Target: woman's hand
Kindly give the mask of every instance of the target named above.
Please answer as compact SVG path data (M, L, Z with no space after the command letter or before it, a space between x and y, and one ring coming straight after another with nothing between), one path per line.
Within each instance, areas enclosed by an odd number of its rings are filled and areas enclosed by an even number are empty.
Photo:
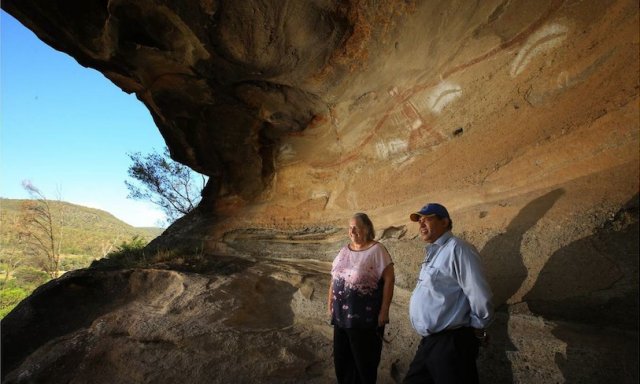
M333 281L332 278L329 282L329 287L327 299L327 313L330 319L332 318L333 298L333 294L332 287Z
M394 285L395 279L394 266L391 262L384 270L382 276L384 282L383 291L383 295L380 312L378 318L378 326L381 327L389 323L389 310L393 295Z
M381 310L378 317L378 327L382 327L387 324L389 323L389 311L387 310Z

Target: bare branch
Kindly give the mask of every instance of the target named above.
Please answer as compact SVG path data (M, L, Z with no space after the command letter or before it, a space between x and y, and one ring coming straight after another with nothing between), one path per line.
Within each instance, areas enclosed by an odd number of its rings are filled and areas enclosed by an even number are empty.
M21 220L23 224L24 232L25 243L28 247L30 252L35 256L40 256L44 259L43 266L43 270L53 278L57 277L60 261L60 257L62 244L63 224L64 224L62 203L59 199L58 204L61 209L58 219L55 221L51 203L46 197L31 181L26 180L22 182L24 188L31 196L34 200L22 205L22 211ZM57 229L54 222L59 222Z

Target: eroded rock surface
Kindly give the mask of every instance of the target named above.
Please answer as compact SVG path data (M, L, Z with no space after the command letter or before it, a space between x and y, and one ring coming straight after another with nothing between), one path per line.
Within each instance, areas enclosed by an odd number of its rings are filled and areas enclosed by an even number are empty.
M316 266L280 266L265 263L247 265L241 270L228 275L215 272L196 274L154 269L100 272L84 271L68 274L53 285L34 293L31 304L25 303L3 320L3 338L16 335L16 339L8 341L3 351L13 357L12 361L2 361L10 372L18 359L21 365L5 378L5 382L168 383L211 383L246 382L295 383L303 376L311 382L324 383L329 362L321 356L329 354L327 338L316 330L320 317L295 302L303 300L310 301L317 282L313 276L318 274ZM42 316L32 316L31 311L42 311L41 301L55 301L72 293L83 293L100 291L101 296L92 303L105 309L97 317L91 309L91 303L80 303L65 310L55 309L59 319L49 325L42 324ZM21 326L42 331L38 347L18 350L15 346L25 346L33 339L28 332L14 332ZM88 320L83 324L70 324L64 320L69 318ZM65 332L55 332L55 325L65 327ZM305 276L311 279L303 284L300 279Z
M127 350L110 365L114 373L125 372L132 358L160 368L173 355L187 377L209 379L209 367L219 366L221 374L247 373L246 381L330 381L330 359L322 299L308 299L304 320L297 321L296 299L307 273L295 272L296 279L286 282L272 276L275 269L302 263L326 263L311 280L325 285L327 266L345 240L347 218L356 211L368 212L395 261L398 287L396 310L398 341L388 347L381 370L386 383L401 379L416 342L406 321L406 298L414 284L422 246L407 215L429 201L445 203L453 216L454 230L479 248L501 311L493 330L496 343L483 357L483 377L489 382L637 382L638 263L639 25L637 3L629 0L453 1L203 1L179 4L156 1L57 1L4 0L1 5L47 43L73 56L82 65L98 69L124 91L134 93L149 109L174 158L211 177L200 208L171 226L150 248L241 259L237 268L229 268L229 297L201 282L212 278L173 271L164 275L189 280L192 304L206 312L186 319L189 309L180 306L132 315L125 301L154 302L152 297L114 294L123 302L99 301L68 329L56 326L46 339L15 335L29 345L13 361L22 368L8 373L14 381L38 364L66 381L72 373L53 369L54 352L92 345L100 319L128 331L113 331L110 350ZM160 343L138 328L176 315L181 326L201 316L215 319L197 326L202 335L214 329L236 329L227 355L210 352L223 340L210 336L193 341L185 330L165 329ZM247 299L266 307L273 289L288 309L268 316L269 331L251 332L240 303ZM234 301L234 316L197 300L198 295ZM252 377L234 354L246 350L248 359L261 364ZM139 366L140 376L123 376L135 382L157 382L156 373ZM149 295L165 295L167 279L144 286ZM135 276L159 272L112 273L127 288ZM275 343L283 350L266 354L253 346ZM48 287L63 302L83 299ZM49 314L46 304L28 304ZM14 325L9 332L29 332ZM235 269L253 270L246 277Z

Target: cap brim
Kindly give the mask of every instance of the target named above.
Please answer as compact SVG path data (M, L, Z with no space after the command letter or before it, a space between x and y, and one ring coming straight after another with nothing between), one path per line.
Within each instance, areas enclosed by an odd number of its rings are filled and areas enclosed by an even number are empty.
M414 213L410 214L410 220L414 222L418 222L421 217L427 217L436 216L436 214L431 214L425 215L418 213Z

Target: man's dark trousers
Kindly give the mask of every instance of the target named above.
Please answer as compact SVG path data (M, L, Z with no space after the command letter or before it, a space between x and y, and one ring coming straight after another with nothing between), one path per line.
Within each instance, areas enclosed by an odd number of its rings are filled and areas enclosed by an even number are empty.
M405 384L479 384L476 362L479 350L479 341L476 337L472 328L465 327L452 330L448 330L428 336L423 337L403 383Z

